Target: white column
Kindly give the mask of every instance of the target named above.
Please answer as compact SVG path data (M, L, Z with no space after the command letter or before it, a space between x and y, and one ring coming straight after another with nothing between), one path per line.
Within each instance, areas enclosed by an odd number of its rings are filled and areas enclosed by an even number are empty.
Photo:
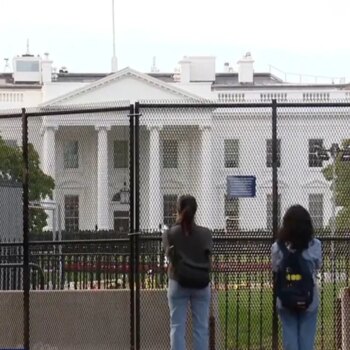
M199 224L207 227L212 228L213 223L211 217L213 209L212 206L216 205L213 197L212 186L212 166L211 143L211 127L208 125L200 127L201 133L201 139L200 172L200 185L199 208L199 216L197 220Z
M157 229L162 221L162 207L161 184L161 177L160 154L160 134L161 127L157 126L152 126L148 128L150 132L150 152L149 175L149 224L151 229Z
M107 131L111 128L104 126L101 127L97 126L95 127L98 132L98 144L97 175L97 225L99 230L105 230L109 229L108 221L109 215L109 208L108 185L108 138Z
M48 126L43 128L42 132L43 134L43 169L44 173L50 176L55 180L56 170L56 152L55 133L59 128L56 126ZM46 213L48 216L47 221L47 225L44 230L53 231L53 214L52 210L47 210ZM53 190L53 200L55 200L55 193ZM51 199L47 198L45 199L48 201Z
M44 131L43 140L43 169L46 174L51 176L51 177L55 178L55 132L57 129L57 127L45 127Z

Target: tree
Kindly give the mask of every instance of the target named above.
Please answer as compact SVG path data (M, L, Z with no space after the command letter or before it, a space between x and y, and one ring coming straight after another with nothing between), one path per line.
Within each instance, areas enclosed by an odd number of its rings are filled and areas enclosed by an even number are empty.
M335 189L336 206L341 208L336 217L336 226L337 230L345 231L350 229L350 161L343 159L343 155L341 151L339 151L335 160L335 172L336 176L335 183L336 191ZM324 176L327 181L333 181L333 166L334 165L330 164L322 170ZM343 141L340 148L343 149L347 149L350 145L350 139L348 139Z
M43 172L40 167L40 162L39 155L32 144L28 144L29 168L29 201L39 201L48 198L52 199L54 186L54 179ZM0 136L0 180L7 181L13 181L18 183L22 183L23 173L23 167L22 148L17 146L15 147L8 145ZM29 224L29 228L31 232L41 232L46 225L47 216L44 210L40 209L34 209L30 211Z

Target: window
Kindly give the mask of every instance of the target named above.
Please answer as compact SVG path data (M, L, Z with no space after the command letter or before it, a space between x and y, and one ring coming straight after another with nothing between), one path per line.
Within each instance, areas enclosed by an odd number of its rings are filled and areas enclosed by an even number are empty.
M228 217L235 218L239 217L239 199L237 198L228 198L225 194L225 217Z
M164 195L163 198L163 223L169 227L173 225L175 223L176 219L176 211L177 199L177 195Z
M266 142L266 166L270 168L272 167L272 139L267 139ZM281 140L279 139L277 139L277 167L280 167L281 161Z
M18 72L39 72L39 62L37 61L17 61L16 64L16 68Z
M309 210L313 223L315 229L319 229L323 228L323 194L309 194Z
M225 168L238 168L239 166L239 140L235 139L228 139L224 140L224 154Z
M129 212L127 211L114 211L114 231L118 233L129 233Z
M79 229L79 196L75 195L67 195L64 197L65 209L65 230L68 232L77 232Z
M118 140L114 141L114 168L118 169L123 168L128 168L129 163L128 148L128 141L124 140Z
M177 140L163 140L163 168L177 168L178 166L178 144Z
M232 231L237 231L239 228L239 199L237 198L228 198L225 194L225 212L226 228L228 233Z
M322 167L323 163L321 159L317 156L317 150L321 147L323 147L323 140L321 139L310 139L309 142L309 167Z
M273 205L272 194L268 194L267 197L267 208L266 206L267 212L267 228L268 230L272 230L273 226ZM282 196L278 195L278 203L277 205L278 207L277 211L277 215L278 225L282 224L281 223L281 197Z
M75 169L79 168L79 148L78 141L66 141L64 145L64 168L67 169Z
M5 144L5 145L12 148L16 148L17 146L17 141L15 140L9 139L5 139L3 140Z

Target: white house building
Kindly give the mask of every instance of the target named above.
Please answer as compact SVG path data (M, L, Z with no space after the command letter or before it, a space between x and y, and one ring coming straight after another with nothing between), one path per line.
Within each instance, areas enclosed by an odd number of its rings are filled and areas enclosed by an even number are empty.
M160 223L172 223L175 204L178 194L193 193L199 200L198 221L213 228L265 229L272 227L271 108L167 109L143 109L140 119L141 228L156 229ZM253 60L249 53L238 61L238 69L234 72L226 63L222 72L216 72L215 57L185 57L179 62L180 70L174 73L141 73L129 68L107 74L75 74L62 69L57 73L52 70L52 63L47 54L44 58L27 55L16 57L13 62L13 72L0 74L0 109L6 110L19 107L58 106L117 103L126 106L139 100L151 100L171 102L212 100L220 102L269 102L273 99L280 101L350 101L350 84L289 83L270 73L258 73L254 71ZM43 170L55 179L55 202L62 208L61 225L66 230L114 229L124 231L128 228L128 204L120 203L120 190L124 185L128 186L128 139L129 135L127 110L114 113L70 115L29 119L29 138L39 153ZM324 179L321 170L326 164L315 158L315 146L320 145L329 146L350 137L349 109L313 108L286 109L280 108L278 112L279 186L281 214L290 204L299 203L310 209L316 228L327 225L332 214L332 195L329 182ZM228 175L255 175L257 180L256 198L226 199L226 180ZM21 120L0 120L1 137L9 142L21 144ZM52 226L52 218L47 227Z

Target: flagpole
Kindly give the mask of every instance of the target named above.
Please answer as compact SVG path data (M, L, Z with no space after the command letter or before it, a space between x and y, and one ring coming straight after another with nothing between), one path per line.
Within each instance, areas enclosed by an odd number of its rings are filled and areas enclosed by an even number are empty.
M113 40L113 53L111 65L112 72L116 72L118 69L118 64L116 54L116 44L115 25L115 0L112 0L112 22Z

